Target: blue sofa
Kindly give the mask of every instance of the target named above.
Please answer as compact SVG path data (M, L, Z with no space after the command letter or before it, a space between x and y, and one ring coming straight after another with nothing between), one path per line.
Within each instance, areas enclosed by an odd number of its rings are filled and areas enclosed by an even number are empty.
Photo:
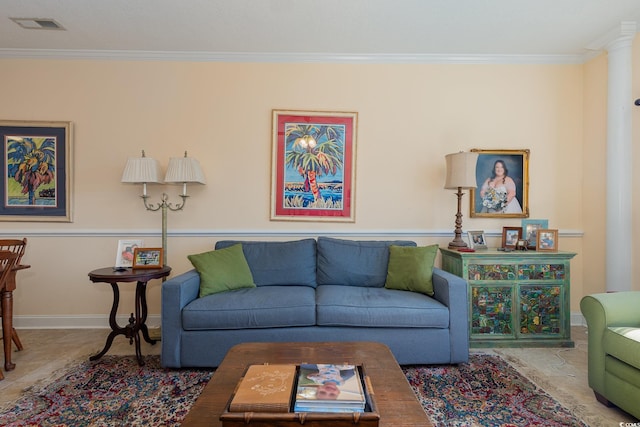
M413 241L361 241L319 237L288 242L234 241L218 241L214 247L218 250L240 243L256 287L225 291L199 298L200 276L195 268L162 283L162 366L167 367L217 367L231 347L244 342L374 341L387 344L400 364L453 364L469 361L467 283L462 279L434 267L432 277L434 296L430 297L422 293L385 288L390 245L417 246Z

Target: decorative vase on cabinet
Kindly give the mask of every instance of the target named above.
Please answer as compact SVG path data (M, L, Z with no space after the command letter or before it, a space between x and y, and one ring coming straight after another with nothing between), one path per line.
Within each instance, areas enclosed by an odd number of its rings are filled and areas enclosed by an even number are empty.
M547 252L525 251L503 252L495 249L479 250L475 252L463 252L440 248L442 255L442 269L468 280L470 347L573 347L570 325L570 260L577 254L569 252Z

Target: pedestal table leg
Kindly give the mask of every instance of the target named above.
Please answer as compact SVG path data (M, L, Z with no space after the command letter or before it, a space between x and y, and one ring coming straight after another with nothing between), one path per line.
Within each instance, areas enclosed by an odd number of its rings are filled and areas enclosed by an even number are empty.
M146 323L147 318L148 314L148 310L146 296L146 282L138 282L138 287L140 288L139 297L140 309L141 313L140 326L144 340L152 345L156 343L156 340L151 339L149 333Z
M122 328L117 324L116 317L118 307L119 303L119 289L117 283L110 283L112 287L114 297L113 298L113 302L109 318L109 322L112 332L108 335L106 343L102 351L95 355L90 357L90 360L93 361L100 359L110 348L112 344L115 337L120 334L126 334L126 328Z

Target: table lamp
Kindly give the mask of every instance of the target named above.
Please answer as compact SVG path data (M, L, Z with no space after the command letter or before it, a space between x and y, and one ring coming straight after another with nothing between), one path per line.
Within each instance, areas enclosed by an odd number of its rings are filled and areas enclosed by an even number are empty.
M466 248L467 244L462 238L462 222L461 201L463 194L462 190L477 187L476 176L476 165L478 157L478 153L472 152L459 152L446 155L446 179L444 188L457 190L457 211L455 225L455 239L449 243L448 248L455 249Z

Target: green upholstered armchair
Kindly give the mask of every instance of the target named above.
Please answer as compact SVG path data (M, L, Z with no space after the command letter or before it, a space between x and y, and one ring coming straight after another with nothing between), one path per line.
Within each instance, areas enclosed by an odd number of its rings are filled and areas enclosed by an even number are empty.
M640 292L627 291L623 292L596 294L584 297L581 301L581 310L587 322L588 330L588 381L596 396L597 400L609 407L612 403L640 420Z

